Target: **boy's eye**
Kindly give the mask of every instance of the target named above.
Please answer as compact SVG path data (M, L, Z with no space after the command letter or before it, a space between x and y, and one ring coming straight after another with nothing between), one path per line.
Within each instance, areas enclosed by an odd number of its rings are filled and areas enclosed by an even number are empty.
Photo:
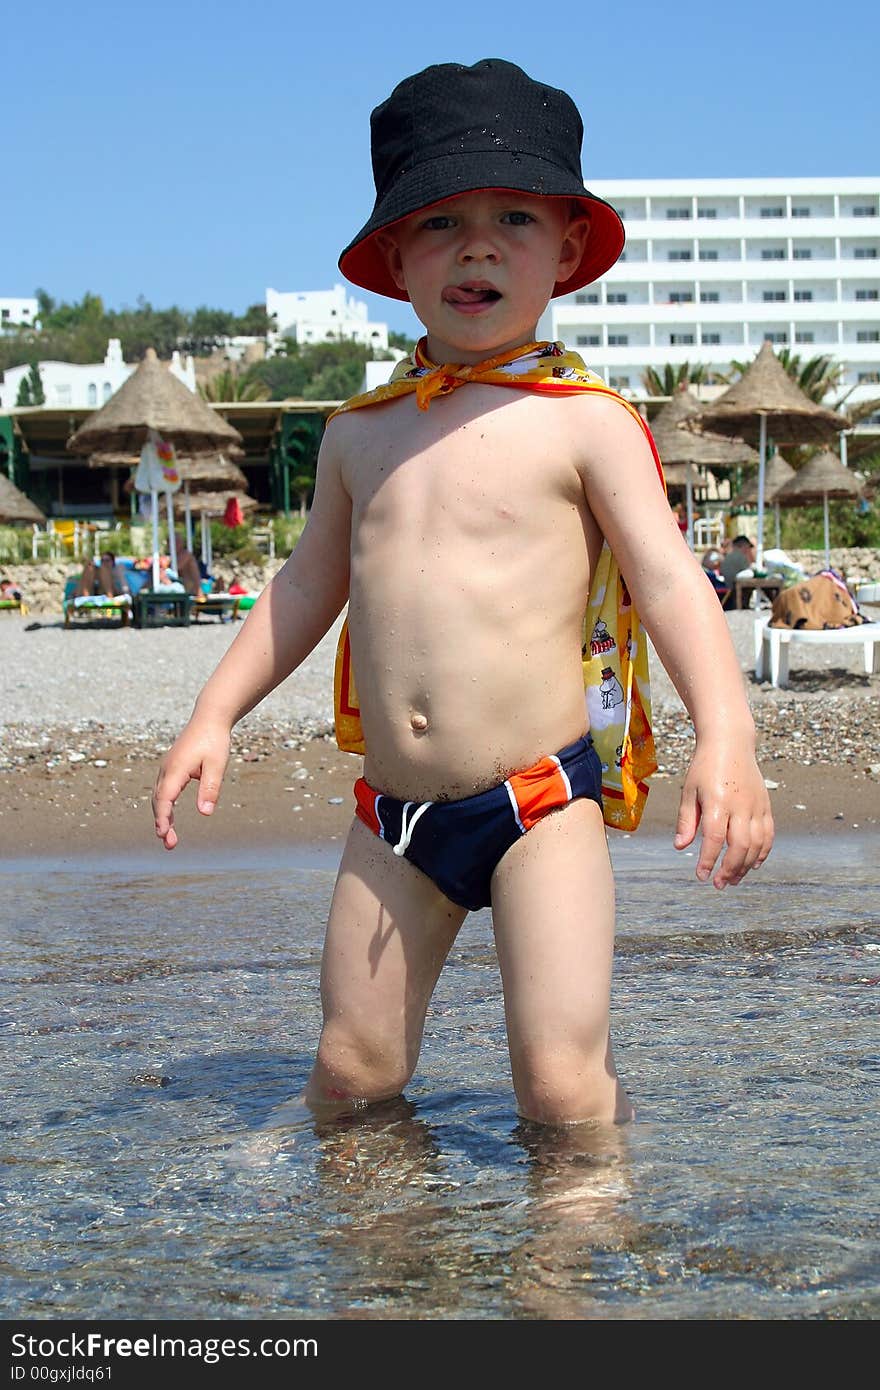
M524 226L534 221L534 218L526 212L522 211L512 211L504 214L502 220L514 226Z
M442 215L435 215L426 219L422 225L424 229L431 230L443 230L453 226L453 220L451 217Z

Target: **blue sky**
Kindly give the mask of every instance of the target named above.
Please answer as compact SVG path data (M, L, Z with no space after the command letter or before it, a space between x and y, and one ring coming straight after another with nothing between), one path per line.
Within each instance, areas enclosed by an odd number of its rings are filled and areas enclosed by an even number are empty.
M96 0L47 0L42 6L10 5L4 18L5 203L0 221L0 295L29 295L40 285L59 299L99 292L110 307L134 304L141 293L156 306L207 304L239 311L264 298L265 288L312 291L338 283L337 254L370 214L373 198L369 153L369 112L401 78L431 63L503 56L573 95L585 120L585 178L878 175L877 106L878 6L858 0L836 10L813 0L715 3L592 5L574 0L495 0L495 4L418 3L252 0L248 5L167 3L128 6ZM408 332L416 324L408 306L353 291L370 302L371 317Z

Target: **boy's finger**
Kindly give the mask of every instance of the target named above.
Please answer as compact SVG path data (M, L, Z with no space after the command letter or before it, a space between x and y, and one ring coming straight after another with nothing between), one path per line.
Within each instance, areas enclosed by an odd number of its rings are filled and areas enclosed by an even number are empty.
M674 838L674 848L679 850L685 848L692 843L695 837L700 818L698 810L696 792L686 786L682 792Z
M151 799L156 833L168 849L173 849L178 842L178 836L173 823L174 819L173 810L175 802L190 779L189 774L172 778L166 771L160 769Z
M708 880L724 846L727 828L726 823L715 817L709 819L703 818L701 849L696 868L696 876L703 882Z
M202 767L197 798L197 807L200 813L207 815L212 814L219 797L223 776L224 769L222 765L206 763Z

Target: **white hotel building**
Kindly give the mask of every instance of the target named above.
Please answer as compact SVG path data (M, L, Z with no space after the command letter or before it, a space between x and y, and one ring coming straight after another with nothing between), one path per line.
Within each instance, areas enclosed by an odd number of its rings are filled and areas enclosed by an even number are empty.
M600 281L551 302L539 326L540 336L563 339L620 391L643 395L643 369L690 361L726 373L732 360L751 361L765 339L789 347L805 359L821 354L837 357L844 366L843 388L856 387L849 400L880 397L880 178L627 180L590 182L590 188L620 211L626 230L626 248L620 260Z

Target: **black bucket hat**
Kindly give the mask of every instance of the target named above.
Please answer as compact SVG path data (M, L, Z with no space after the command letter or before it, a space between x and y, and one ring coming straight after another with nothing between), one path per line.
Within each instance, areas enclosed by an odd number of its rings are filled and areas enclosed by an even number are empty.
M417 211L466 192L497 188L579 201L592 222L581 262L573 276L554 287L554 295L568 293L598 278L617 261L626 239L620 217L608 203L585 190L580 163L583 125L575 104L565 92L534 81L519 67L502 59L484 59L470 67L458 64L437 64L402 81L371 116L372 163L377 194L372 216L340 256L339 269L354 284L392 298L405 300L409 297L392 280L376 241L376 234Z

